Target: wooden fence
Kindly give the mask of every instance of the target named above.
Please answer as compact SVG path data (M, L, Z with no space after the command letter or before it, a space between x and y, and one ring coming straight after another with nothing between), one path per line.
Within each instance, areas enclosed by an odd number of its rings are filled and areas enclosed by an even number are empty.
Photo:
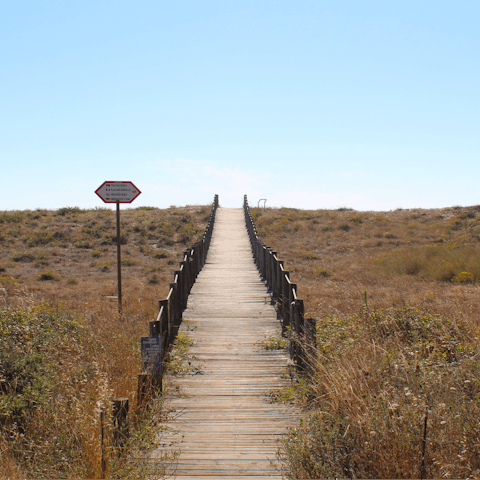
M297 296L297 284L291 282L289 272L284 267L284 261L279 259L277 253L263 243L259 237L248 205L247 196L244 195L244 209L245 219L255 262L259 271L271 292L281 318L282 330L282 335L289 339L289 354L298 367L310 370L314 361L316 349L316 323L315 319L304 317L304 302Z
M167 298L159 301L159 312L156 320L149 322L149 336L141 338L143 371L139 376L138 387L138 400L141 404L155 388L161 389L162 383L162 365L166 351L177 335L181 322L183 312L187 305L188 296L197 276L204 266L211 240L218 202L218 195L215 195L209 220L201 240L185 251L179 269L174 272L174 280L170 285L170 289Z

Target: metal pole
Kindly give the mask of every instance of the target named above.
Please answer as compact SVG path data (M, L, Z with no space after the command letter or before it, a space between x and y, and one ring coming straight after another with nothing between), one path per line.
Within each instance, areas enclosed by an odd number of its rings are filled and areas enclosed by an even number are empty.
M118 200L116 203L116 210L117 232L117 268L118 290L118 311L121 318L122 315L122 299L121 276L121 249L120 226L120 203Z

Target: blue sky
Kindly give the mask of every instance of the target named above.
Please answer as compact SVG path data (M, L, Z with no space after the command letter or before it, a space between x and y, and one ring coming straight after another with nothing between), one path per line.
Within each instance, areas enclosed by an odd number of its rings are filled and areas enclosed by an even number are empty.
M0 210L71 206L92 207L100 205L94 191L105 180L133 181L143 194L132 205L164 206L209 203L217 192L222 206L240 206L245 192L253 205L267 197L267 205L306 208L336 208L345 206L361 210L388 210L398 208L426 208L480 204L480 1L407 0L377 1L283 0L199 1L16 0L2 3L0 13L0 145L1 181Z

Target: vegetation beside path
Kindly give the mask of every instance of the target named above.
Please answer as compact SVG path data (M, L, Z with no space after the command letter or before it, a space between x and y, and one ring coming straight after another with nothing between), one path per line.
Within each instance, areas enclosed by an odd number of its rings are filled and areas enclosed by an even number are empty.
M145 455L160 442L157 423L161 410L161 397L151 403L148 409L137 409L137 376L141 369L139 337L148 334L148 322L156 316L158 299L165 297L183 251L200 237L210 214L210 207L173 207L163 210L144 207L122 211L122 237L124 316L119 322L116 298L116 263L115 212L107 209L89 210L68 207L55 211L42 210L0 213L0 372L0 478L124 478L142 478L161 475L168 459L144 462ZM129 397L131 436L122 449L113 446L111 400L119 397Z
M454 207L435 210L399 210L388 212L358 212L347 209L331 211L304 211L292 209L253 209L258 232L263 241L278 252L304 300L308 316L317 318L318 361L311 377L298 383L293 391L277 392L275 399L298 398L309 411L298 428L293 430L279 453L285 465L284 475L290 478L478 478L480 474L480 426L478 422L480 401L479 281L480 277L480 207Z

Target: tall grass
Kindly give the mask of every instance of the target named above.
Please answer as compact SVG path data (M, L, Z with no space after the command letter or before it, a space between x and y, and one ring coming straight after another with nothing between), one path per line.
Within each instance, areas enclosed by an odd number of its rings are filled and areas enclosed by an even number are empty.
M378 269L383 271L388 274L415 275L423 279L442 281L450 281L459 275L463 272L467 272L471 274L470 281L474 281L480 277L480 246L476 245L454 243L449 245L438 244L434 245L418 246L398 249L387 253L375 260L375 265Z
M447 318L411 307L395 310L357 314L346 318L328 318L318 325L319 360L309 386L311 414L290 435L282 450L286 477L291 478L476 478L480 475L480 425L477 420L480 413L480 370L478 330L470 328L457 318Z
M300 379L293 392L307 412L298 428L292 430L279 454L284 464L284 476L293 478L480 478L480 428L478 423L480 400L480 359L479 244L480 222L477 207L456 207L438 210L400 210L389 212L314 211L304 212L292 209L256 210L257 229L264 242L272 247L288 265L292 281L297 283L299 294L305 301L306 315L317 319L318 356L312 376ZM275 399L290 399L293 391L275 392ZM297 222L301 223L297 231L292 226Z

